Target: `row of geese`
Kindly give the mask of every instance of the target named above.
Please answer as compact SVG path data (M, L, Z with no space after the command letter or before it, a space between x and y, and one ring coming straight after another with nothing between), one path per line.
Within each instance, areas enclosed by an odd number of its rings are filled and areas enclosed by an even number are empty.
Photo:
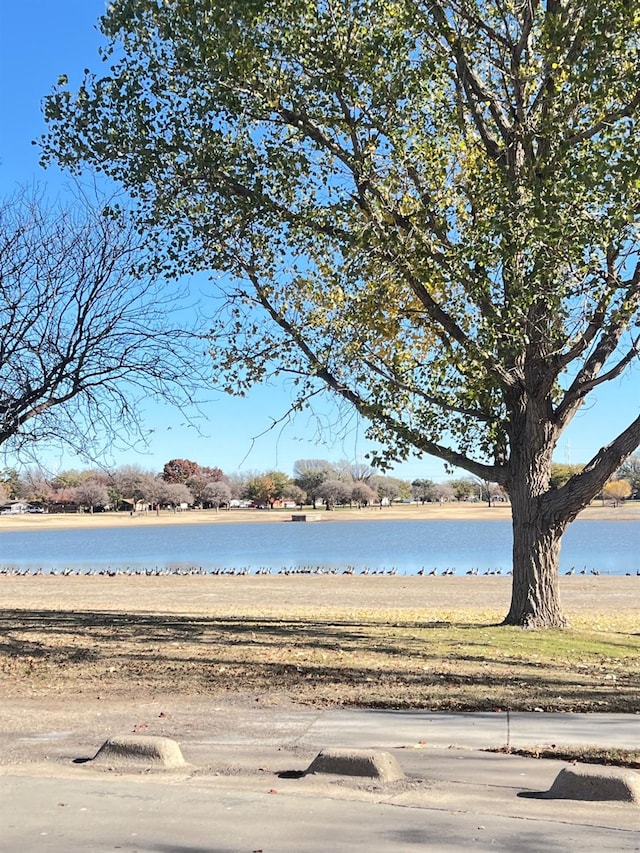
M351 565L341 569L318 566L316 567L284 567L276 571L270 567L260 567L254 570L249 567L206 570L200 566L180 569L155 568L151 569L113 568L83 570L70 568L45 570L41 568L34 571L27 569L18 569L11 567L0 568L0 575L17 576L110 576L187 576L202 575L221 576L278 575L337 575L394 576L399 573L397 568L386 569L382 568L378 569L365 568L358 570ZM416 574L420 576L451 576L456 574L456 568L447 568L440 571L436 568L429 570L422 568ZM501 569L483 571L483 575L512 575L511 571L505 572ZM479 569L473 569L466 572L467 575L480 575Z
M276 570L269 567L260 567L254 570L250 566L235 568L207 570L202 567L193 567L169 569L156 567L152 569L124 568L89 569L85 570L68 568L45 570L41 568L36 570L7 567L0 568L0 576L101 576L115 577L120 576L222 576L274 575L345 575L394 576L398 574L397 568L385 569L377 569L365 568L358 570L353 566L348 566L343 569L327 568L322 566L286 567ZM512 571L503 572L502 568L488 569L482 572L476 567L465 572L466 576L512 576ZM446 568L440 571L436 568L428 570L423 567L415 573L420 576L456 576L456 568ZM563 574L570 577L574 574L600 576L600 571L593 569L588 570L584 568L579 572L573 567ZM632 572L626 572L626 576L631 576ZM640 568L635 575L640 576Z

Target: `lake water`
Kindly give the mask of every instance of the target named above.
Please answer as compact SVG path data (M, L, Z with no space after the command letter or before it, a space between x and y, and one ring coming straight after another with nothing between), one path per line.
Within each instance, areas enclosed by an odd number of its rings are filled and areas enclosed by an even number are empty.
M419 571L454 569L460 575L470 570L507 572L511 565L511 526L509 522L439 521L323 521L319 523L249 523L185 525L79 530L56 530L0 533L0 569L97 571L109 569L152 570L247 570L253 573L259 570L306 569L344 570L349 565L357 570L396 570L398 574L414 574ZM578 521L571 525L563 539L560 572L575 566L577 572L595 569L602 574L621 575L639 569L640 522L600 522Z

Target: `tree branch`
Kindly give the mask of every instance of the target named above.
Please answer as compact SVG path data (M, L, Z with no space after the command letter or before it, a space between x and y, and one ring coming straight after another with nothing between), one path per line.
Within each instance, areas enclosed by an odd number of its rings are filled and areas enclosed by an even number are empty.
M561 488L549 492L542 498L541 505L546 516L552 519L556 517L567 523L573 520L580 511L589 503L628 456L634 452L640 443L640 417L638 417L608 445L601 448L580 473L576 474Z
M628 352L614 367L598 379L600 372L617 347L629 321L640 305L640 262L638 262L631 278L627 283L625 303L625 308L617 310L606 327L597 327L597 316L603 311L602 302L598 307L598 315L594 316L581 341L572 350L577 352L599 334L600 339L593 351L585 361L555 411L555 420L561 429L587 394L597 386L618 376L637 354L637 341L634 341ZM608 277L613 277L614 273L611 269Z
M465 455L430 440L393 417L388 412L366 400L343 382L338 379L317 356L310 346L306 338L277 310L268 297L254 269L247 264L244 269L247 277L252 283L257 299L272 319L299 348L311 368L309 375L317 378L333 391L353 405L362 416L374 422L384 424L396 435L403 437L419 450L441 459L452 466L461 467L473 474L484 479L502 484L506 483L506 472L502 466L483 464L469 458Z

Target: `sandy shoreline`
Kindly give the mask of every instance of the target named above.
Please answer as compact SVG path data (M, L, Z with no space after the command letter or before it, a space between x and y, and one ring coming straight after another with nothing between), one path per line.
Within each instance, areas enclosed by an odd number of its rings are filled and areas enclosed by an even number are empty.
M237 523L291 523L292 510L233 510L229 511L201 510L191 510L175 513L168 511L131 514L127 513L29 514L10 516L0 516L0 531L17 531L112 527L144 527L162 525L232 524ZM369 508L361 510L344 508L330 512L318 511L322 522L417 521L509 521L511 517L510 507L506 504L489 507L485 504L463 504L400 505L381 509ZM632 502L618 508L593 504L581 513L578 520L607 521L640 521L640 502Z

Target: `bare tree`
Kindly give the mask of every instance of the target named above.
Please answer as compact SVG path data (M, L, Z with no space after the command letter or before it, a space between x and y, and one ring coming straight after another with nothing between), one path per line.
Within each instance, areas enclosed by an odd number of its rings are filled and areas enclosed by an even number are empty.
M109 496L107 488L97 480L91 479L87 479L78 485L75 489L75 500L81 506L87 507L92 514L96 506L106 506L109 501Z
M380 509L383 506L385 501L390 505L398 498L408 491L407 484L402 480L388 476L377 475L370 480L369 484L376 492L380 500Z
M148 473L140 482L140 487L143 501L157 508L170 502L171 497L167 490L168 484L161 475L154 476Z
M177 325L171 318L184 305L177 287L142 276L144 241L123 213L117 219L78 202L73 210L48 207L38 194L23 192L0 202L0 446L15 451L26 450L39 440L61 442L86 455L96 455L117 436L133 443L145 436L136 404L143 398L157 397L183 407L193 402L195 391L204 374L199 367L202 348L194 331L187 331L184 310Z
M455 493L453 488L450 482L437 483L436 490L437 496L440 502L446 502L455 499Z
M336 504L344 504L350 501L351 497L352 487L341 480L335 479L326 479L318 488L317 493L325 502L326 510L331 510Z
M353 463L347 460L342 460L332 465L333 471L338 478L350 482L361 482L368 483L376 474L376 469L366 463L360 462Z
M193 496L187 485L180 483L167 483L165 486L165 499L169 505L174 508L178 507L182 504L193 504Z
M225 476L225 479L231 491L231 495L232 499L240 499L244 492L248 478L248 474L243 474L236 472Z
M224 481L215 481L209 480L202 491L201 499L206 503L218 510L221 505L226 505L228 508L231 498L231 489Z
M351 492L351 500L355 502L359 508L370 505L378 501L379 497L376 491L365 482L359 481L353 485Z
M38 467L33 467L23 471L20 479L21 483L21 496L30 501L46 502L52 499L54 492L54 488L47 478L44 472Z
M108 487L110 494L110 500L116 510L123 501L130 502L134 507L143 502L158 502L157 491L160 487L151 473L143 470L139 466L125 465L113 472L110 478Z

